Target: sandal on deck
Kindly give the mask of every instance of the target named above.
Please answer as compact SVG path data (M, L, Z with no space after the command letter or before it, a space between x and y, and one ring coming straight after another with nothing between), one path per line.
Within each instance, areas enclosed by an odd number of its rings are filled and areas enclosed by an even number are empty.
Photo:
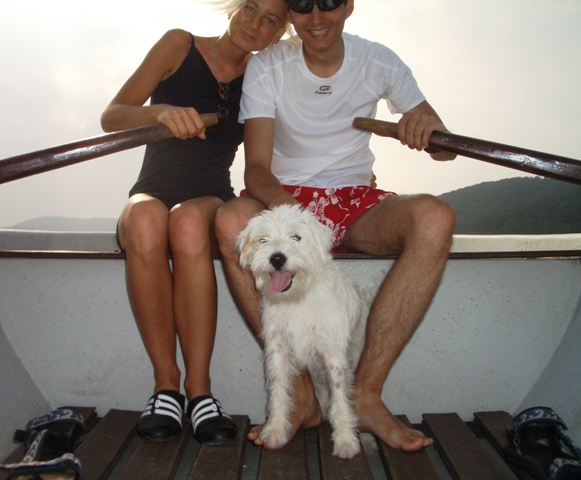
M164 442L169 441L177 437L182 431L182 418L185 401L185 397L178 392L169 390L163 390L156 393L150 397L144 410L137 423L137 432L139 436L145 440L151 441Z
M193 398L190 402L187 409L187 414L192 423L194 439L200 443L204 443L216 445L232 442L236 438L237 432L237 428L231 417L224 412L219 401L211 396L205 395Z
M514 447L505 448L503 454L508 464L515 469L526 472L534 479L547 480L568 480L581 479L581 452L566 434L567 427L563 421L550 407L534 407L525 410L518 414L515 418L511 434Z
M7 479L35 478L59 478L71 480L81 479L81 463L72 453L84 437L84 421L81 415L69 409L58 408L49 414L34 419L28 423L25 430L17 430L14 437L15 442L23 443L26 449L25 455L20 462L0 465L0 470L8 472Z

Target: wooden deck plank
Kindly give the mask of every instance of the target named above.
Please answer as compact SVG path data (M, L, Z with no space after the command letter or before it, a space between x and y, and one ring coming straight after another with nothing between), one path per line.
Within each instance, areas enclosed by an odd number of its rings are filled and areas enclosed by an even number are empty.
M512 444L506 432L512 431L513 423L513 418L509 413L502 411L497 411L493 412L477 412L474 414L476 423L479 425L484 435L493 446L498 453L502 456L504 447L511 447ZM513 471L520 480L532 480L532 477L525 472L519 470L513 469Z
M10 464L18 462L23 456L25 452L25 447L19 446L5 458L1 462L5 464ZM8 476L8 472L0 471L0 480L6 480Z
M347 480L372 480L372 475L365 454L361 453L351 459L343 459L332 455L333 447L333 443L331 439L332 430L329 424L326 421L318 430L321 475L323 480L334 480L338 479Z
M262 449L258 480L308 480L308 471L304 430L299 430L292 440L283 448L278 450L272 450Z
M119 476L120 480L171 480L174 475L181 457L182 452L185 447L187 442L193 434L189 428L185 428L179 437L170 442L150 442L139 439L139 444Z
M389 474L391 480L415 480L419 479L426 480L440 480L441 476L437 471L425 449L415 452L406 452L388 447L384 442L378 441L385 467ZM406 416L397 416L398 419L410 427L410 423Z
M238 433L236 439L232 444L221 446L212 446L202 445L188 475L187 480L206 479L234 480L239 479L242 471L243 456L246 442L246 434L249 424L249 418L246 416L232 416L233 421L235 422L238 428Z
M497 411L493 412L478 412L474 414L475 419L485 436L490 442L498 453L501 454L503 449L510 444L507 432L511 430L513 425L513 419L511 415L503 411Z
M83 472L83 480L98 480L106 478L113 468L133 436L136 423L141 413L134 411L110 410L96 425L77 449L76 454L81 461Z
M187 428L179 439L168 443L151 443L135 438L134 428L140 412L116 410L109 411L105 417L97 421L94 408L76 409L87 419L88 433L76 452L82 463L84 480L106 480L113 472L117 480L172 480L178 470L181 478L192 480L217 477L221 480L238 480L246 473L246 478L265 480L352 479L373 479L383 467L389 480L438 480L445 470L435 452L426 450L410 453L393 450L378 440L378 451L359 455L349 461L332 456L331 428L326 422L318 430L300 431L284 449L274 451L253 449L252 473L244 469L247 430L249 425L249 417L242 415L232 416L240 431L234 444L223 446L198 446L191 438L191 429ZM475 417L476 434L455 414L424 414L425 427L435 439L438 451L453 478L460 480L501 480L514 478L480 437L481 433L497 452L501 453L503 448L511 443L505 432L512 427L512 418L507 412L476 412ZM22 448L15 450L6 460L18 461L24 452ZM520 480L531 480L526 474L514 471ZM397 417L409 425L406 416ZM5 480L7 475L0 472L0 480ZM188 454L184 455L186 445Z
M454 413L448 414L426 414L422 417L434 438L436 446L453 477L459 480L488 480L492 479L499 480L510 479L511 477L493 457L490 452L486 450L458 415Z
M23 446L19 446L6 457L2 461L1 463L6 464L10 464L18 462L24 456L25 450ZM5 480L8 475L5 471L0 471L0 480Z

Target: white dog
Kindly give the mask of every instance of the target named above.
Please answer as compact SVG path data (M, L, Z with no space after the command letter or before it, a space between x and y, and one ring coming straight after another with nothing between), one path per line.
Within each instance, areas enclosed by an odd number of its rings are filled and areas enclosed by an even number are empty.
M265 353L265 370L268 397L267 420L260 434L261 441L275 448L285 445L289 440L290 418L293 408L292 399L293 378L303 369L309 369L324 414L329 420L333 429L334 455L349 459L361 451L356 429L357 421L350 402L353 375L363 348L367 311L351 283L344 276L330 255L332 231L319 223L313 215L299 206L282 205L262 212L252 219L238 237L241 267L250 268L262 297L262 336Z

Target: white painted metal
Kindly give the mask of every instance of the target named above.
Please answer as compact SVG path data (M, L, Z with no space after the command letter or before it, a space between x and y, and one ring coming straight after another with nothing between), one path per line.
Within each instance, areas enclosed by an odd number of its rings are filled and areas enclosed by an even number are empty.
M563 415L578 443L581 439L581 350L578 345L581 340L581 264L579 259L494 259L450 260L441 287L420 328L398 360L384 389L384 398L395 413L404 413L416 422L424 412L458 412L467 420L476 410L506 410L513 413L522 407L539 402L553 407ZM126 295L123 260L12 258L0 258L0 347L2 391L0 422L0 456L9 451L12 430L23 426L24 418L45 412L41 410L65 404L96 406L101 414L111 408L141 409L152 389L151 368L136 327ZM262 421L265 401L260 350L237 311L224 280L220 263L216 261L219 289L219 327L212 367L213 389L229 412L249 414L253 422ZM336 260L363 290L374 291L393 262L385 259ZM479 239L460 238L455 251L484 251ZM563 250L579 249L579 236L555 240ZM109 252L114 248L112 233L104 236ZM0 249L11 249L8 241L0 234ZM554 242L539 249L556 250ZM515 252L519 246L511 243L506 249ZM522 239L530 245L536 239ZM93 247L102 250L102 242Z

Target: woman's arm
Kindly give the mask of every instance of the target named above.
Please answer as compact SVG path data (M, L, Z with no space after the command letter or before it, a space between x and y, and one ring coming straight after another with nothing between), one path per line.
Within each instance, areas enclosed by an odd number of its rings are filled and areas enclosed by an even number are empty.
M160 82L172 75L182 64L191 46L192 36L188 32L181 30L170 30L154 45L138 68L125 83L104 111L101 117L101 123L103 130L107 132L121 130L156 123L162 123L169 127L176 137L184 139L199 136L203 138L204 126L198 112L193 108L178 107L166 104L144 105Z

